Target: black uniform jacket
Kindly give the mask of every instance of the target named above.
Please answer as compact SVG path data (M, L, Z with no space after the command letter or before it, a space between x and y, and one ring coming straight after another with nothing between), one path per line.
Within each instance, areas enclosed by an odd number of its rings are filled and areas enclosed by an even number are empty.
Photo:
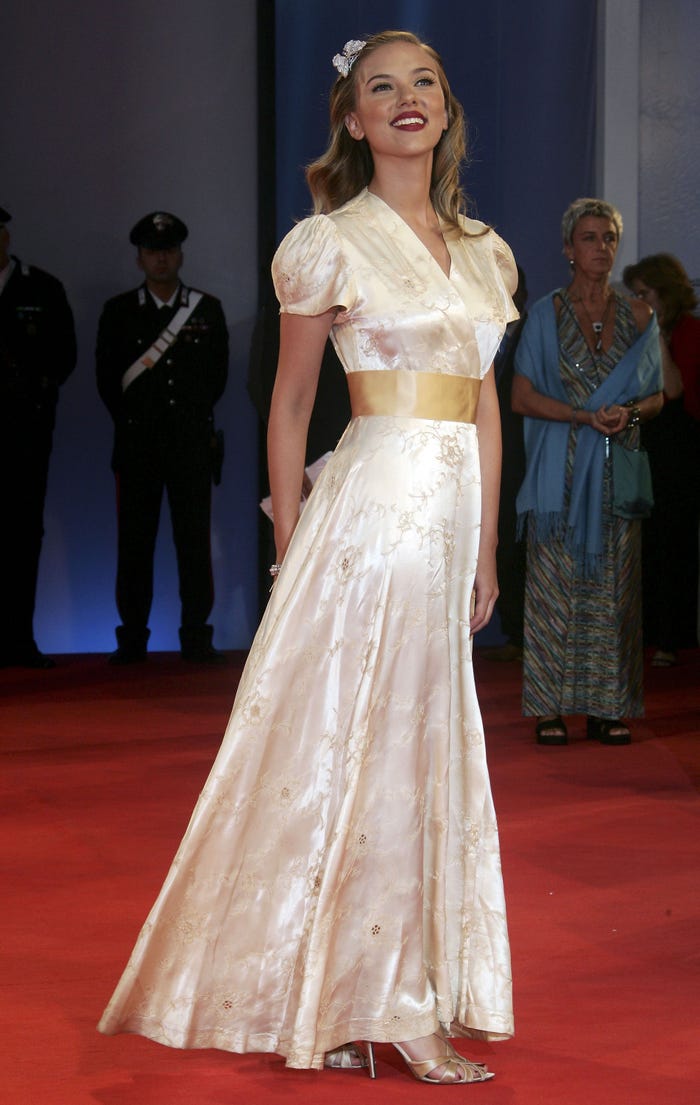
M77 354L73 316L62 285L55 277L33 266L26 266L14 257L15 267L0 297L0 407L5 421L19 432L35 428L50 431L53 427L59 388L75 367Z
M105 305L99 323L96 352L98 389L115 422L115 446L113 465L117 470L130 457L146 451L210 447L213 418L212 407L225 389L228 367L228 334L225 317L219 300L205 293L173 342L152 368L143 372L123 392L122 379L127 370L147 351L180 308L188 303L192 290L182 285L172 308L159 310L149 292L143 286L109 300Z

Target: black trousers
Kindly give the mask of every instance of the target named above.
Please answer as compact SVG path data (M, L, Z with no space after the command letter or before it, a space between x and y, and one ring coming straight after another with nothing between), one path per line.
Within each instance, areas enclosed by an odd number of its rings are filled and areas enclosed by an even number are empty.
M12 423L3 418L0 428L0 513L2 519L3 536L0 545L0 655L10 657L34 648L33 625L40 554L43 536L43 520L49 461L52 442L53 419L47 424L32 424L23 417Z
M503 633L511 644L523 647L526 558L526 541L516 539L517 522L516 505L517 495L525 474L525 459L523 439L523 419L511 410L510 401L512 362L509 375L504 375L499 382L499 402L501 413L503 452L502 474L500 494L498 530L498 544L496 553L499 593L497 608Z
M697 645L698 579L698 525L700 518L700 426L685 412L681 399L668 402L659 416L642 427L642 442L649 451L655 504L650 518L643 523L642 538L644 638L646 644L662 650L672 651Z
M516 539L517 518L515 508L516 486L510 494L501 492L498 529L498 544L496 553L499 594L497 605L502 632L511 644L522 647L524 631L524 607L526 560L526 541Z
M154 555L163 495L165 490L170 510L177 559L181 608L181 631L193 637L206 626L214 599L210 544L211 496L211 464L208 437L195 448L188 448L186 442L148 443L141 449L129 448L128 457L120 461L117 471L118 555L116 590L117 607L123 624L118 635L120 644L145 644L152 601Z

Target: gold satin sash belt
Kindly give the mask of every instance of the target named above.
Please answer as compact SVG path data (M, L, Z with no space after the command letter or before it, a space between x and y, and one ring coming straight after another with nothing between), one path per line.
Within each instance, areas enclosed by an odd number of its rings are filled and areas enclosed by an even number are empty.
M480 380L445 374L399 370L349 372L347 376L353 417L365 415L388 415L474 423L480 390Z

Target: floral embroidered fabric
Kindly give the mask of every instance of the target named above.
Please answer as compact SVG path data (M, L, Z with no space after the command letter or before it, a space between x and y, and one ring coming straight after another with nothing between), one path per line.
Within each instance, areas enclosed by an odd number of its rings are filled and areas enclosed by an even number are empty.
M479 537L480 483L476 428L473 424L386 415L354 417L316 484L298 525L249 656L222 745L169 874L101 1023L102 1032L135 1031L172 1046L281 1053L291 1067L322 1067L324 1053L350 1040L400 1041L427 1034L441 1025L455 1034L503 1038L512 1033L510 962L497 830L486 763L484 735L474 684L468 619ZM495 232L449 240L451 267L449 278L406 224L379 199L365 192L332 216L315 216L294 227L275 256L274 273L282 310L311 315L341 306L332 335L347 372L403 368L483 378L514 310L509 293L517 281L512 256Z

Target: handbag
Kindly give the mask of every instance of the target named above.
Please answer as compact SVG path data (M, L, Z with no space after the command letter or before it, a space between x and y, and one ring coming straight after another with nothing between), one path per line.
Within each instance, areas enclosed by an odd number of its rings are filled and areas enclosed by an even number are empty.
M648 454L643 448L635 449L628 449L613 441L612 446L613 514L628 519L649 518L654 504L650 464Z

